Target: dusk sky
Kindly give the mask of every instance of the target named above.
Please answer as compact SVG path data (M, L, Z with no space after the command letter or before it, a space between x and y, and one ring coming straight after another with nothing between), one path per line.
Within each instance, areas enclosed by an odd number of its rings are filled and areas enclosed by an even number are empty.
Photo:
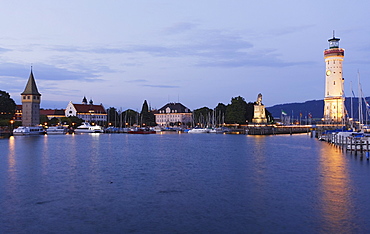
M145 99L154 108L160 108L168 102L180 102L192 110L206 106L213 109L220 102L228 105L232 97L241 96L248 102L254 102L259 92L263 94L263 104L270 106L277 104L299 102L324 98L325 70L323 52L328 46L328 39L332 37L335 29L335 36L340 38L340 47L345 49L345 59L343 66L346 97L350 96L350 81L357 96L357 79L359 70L364 96L370 96L370 0L336 1L317 0L301 1L294 0L266 1L228 0L188 1L160 0L112 1L81 0L47 1L36 0L32 1L2 1L0 20L0 89L7 92L20 105L20 93L24 90L32 65L35 79L42 97L41 108L65 108L69 101L80 104L84 95L96 104L103 103L105 108L111 107L140 110Z

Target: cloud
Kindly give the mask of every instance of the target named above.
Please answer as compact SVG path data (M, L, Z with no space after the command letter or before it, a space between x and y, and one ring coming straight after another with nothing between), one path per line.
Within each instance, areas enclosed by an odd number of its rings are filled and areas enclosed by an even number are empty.
M2 53L7 52L12 50L9 49L1 48L0 46L0 53Z
M198 25L194 23L186 22L179 22L169 27L164 30L164 33L169 34L177 34L189 31L196 28Z
M132 83L138 83L149 82L147 80L143 79L138 79L134 80L129 80L125 82Z
M180 88L180 86L165 85L151 85L147 84L149 85L143 85L141 86L156 88Z
M59 68L51 65L43 64L33 64L33 74L37 80L52 80L57 81L72 80L95 81L103 80L98 78L99 76L97 75L91 70L84 69L83 71L73 71L63 68ZM2 63L0 66L0 76L7 76L24 78L28 78L30 71L30 67L26 67L24 64L8 63Z
M307 30L307 29L315 27L315 25L314 24L310 24L308 25L293 26L282 28L281 28L274 30L270 31L270 36L281 36L286 35L303 31Z
M63 46L57 46L51 47L51 49L61 51L100 54L130 54L134 56L139 53L146 54L155 57L180 58L191 58L193 65L200 67L245 67L255 66L272 67L283 67L303 64L299 62L284 61L278 57L281 55L272 50L258 51L252 42L246 39L240 34L236 32L232 32L225 30L203 30L197 29L197 25L193 23L180 22L163 30L168 33L162 41L166 41L169 43L157 44L137 44L127 45L120 47L101 47L91 48L87 47ZM288 27L278 31L279 35L289 34L295 32L304 30L313 26L311 25L306 25L301 27ZM191 30L191 34L181 35L177 35L176 39L172 40L166 37L171 37L175 34Z

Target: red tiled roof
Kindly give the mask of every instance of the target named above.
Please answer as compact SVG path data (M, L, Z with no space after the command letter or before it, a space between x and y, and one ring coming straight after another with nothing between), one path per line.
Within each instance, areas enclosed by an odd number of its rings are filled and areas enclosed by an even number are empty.
M40 109L40 115L64 115L65 110L63 109Z
M76 109L78 113L90 113L88 112L92 111L96 113L100 113L105 114L106 112L106 111L102 105L98 105L82 104L73 104Z
M47 110L40 109L40 115L53 115L55 111L56 110L49 109L45 109Z

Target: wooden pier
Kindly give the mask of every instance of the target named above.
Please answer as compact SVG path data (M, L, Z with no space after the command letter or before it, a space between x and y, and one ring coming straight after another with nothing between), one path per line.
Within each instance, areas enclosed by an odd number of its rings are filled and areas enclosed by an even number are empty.
M319 139L322 139L328 143L344 151L348 151L353 152L356 156L359 152L362 158L365 153L367 160L369 160L370 152L370 137L360 135L359 133L353 132L353 135L349 136L342 135L336 134L326 134L326 137L322 136L324 135L319 136Z
M0 138L9 138L12 134L13 133L9 130L0 129Z

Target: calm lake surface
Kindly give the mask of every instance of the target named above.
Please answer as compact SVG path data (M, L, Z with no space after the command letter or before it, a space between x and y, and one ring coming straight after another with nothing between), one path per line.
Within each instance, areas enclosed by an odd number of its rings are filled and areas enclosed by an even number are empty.
M306 135L258 136L205 134L173 134L139 135L117 134L82 134L57 136L51 135L28 137L20 136L0 140L0 233L210 233L370 233L370 162Z

